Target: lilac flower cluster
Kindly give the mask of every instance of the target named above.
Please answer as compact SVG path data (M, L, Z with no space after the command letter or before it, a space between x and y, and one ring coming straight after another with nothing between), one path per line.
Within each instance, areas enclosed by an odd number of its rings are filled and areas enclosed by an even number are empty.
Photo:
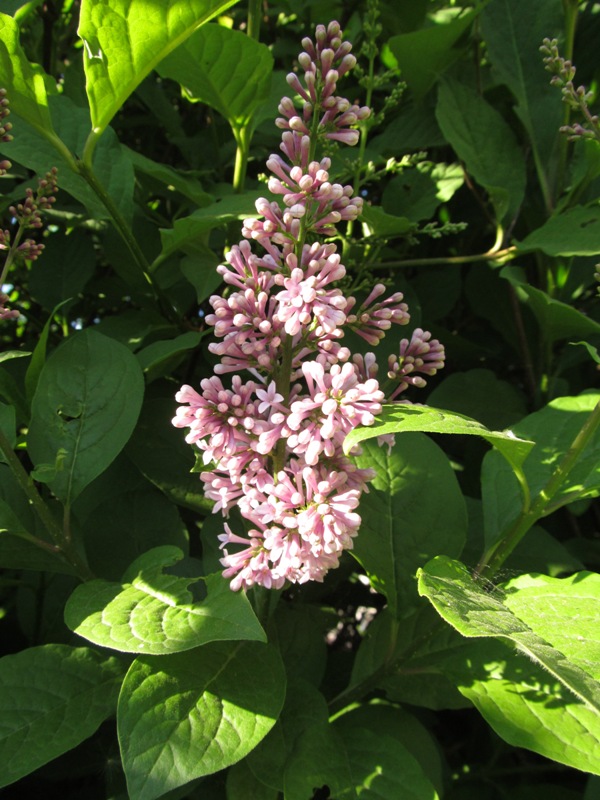
M234 590L256 584L279 589L287 582L321 581L328 570L337 566L342 552L351 547L362 520L355 509L374 471L357 467L343 452L344 438L355 426L372 424L384 401L374 354L353 355L342 343L345 329L350 329L375 346L393 324L406 325L410 317L401 292L381 301L385 287L379 283L360 305L335 286L347 274L334 245L317 240L334 234L336 224L358 218L363 200L353 197L352 187L330 182L330 159L315 160L317 145L325 139L354 145L360 134L355 127L370 111L335 95L338 79L355 65L350 43L342 41L339 23L317 27L314 41L306 37L298 61L305 74L303 84L296 73L288 75L288 84L300 98L301 110L290 97L281 99L277 124L282 130L281 155L271 155L266 164L272 174L267 186L283 203L261 199L255 204L260 217L244 220L242 232L245 239L231 249L218 271L229 288L226 294L209 298L213 312L205 318L219 340L208 347L220 359L213 376L201 381L200 392L184 385L176 397L180 405L172 424L189 430L185 440L199 449L207 469L201 473L206 495L215 501L214 511L226 515L236 505L247 523L247 537L240 537L226 524L220 537L225 575ZM388 375L398 394L408 386L425 384L420 374L431 375L443 365L443 347L419 328L409 340L402 340L399 355L390 360ZM253 252L251 241L262 249L260 254ZM239 375L244 369L252 377L246 380ZM226 384L220 377L235 372Z

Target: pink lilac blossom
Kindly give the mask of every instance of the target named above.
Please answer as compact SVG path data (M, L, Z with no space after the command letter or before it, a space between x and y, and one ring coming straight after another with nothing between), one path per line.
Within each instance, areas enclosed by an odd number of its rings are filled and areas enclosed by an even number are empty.
M336 95L338 79L352 68L356 61L336 21L316 28L314 40L305 37L298 62L304 77L292 72L287 79L297 98L282 98L276 125L283 130L280 154L272 154L267 162L270 192L282 202L261 198L256 203L258 217L243 220L241 243L232 247L218 271L227 286L226 293L209 298L213 312L205 317L218 339L208 349L219 358L212 377L201 380L199 392L187 385L175 396L180 406L172 424L188 430L186 441L201 451L206 470L201 474L206 496L214 501L214 511L226 517L235 506L247 525L244 536L224 522L224 532L219 536L225 577L234 591L257 585L278 590L289 584L323 580L328 570L338 566L342 552L351 549L360 527L359 501L375 471L360 468L342 451L346 435L357 426L372 425L385 400L374 353L354 354L341 341L347 328L375 346L394 325L406 325L411 317L401 292L382 299L386 286L377 283L362 303L345 295L338 285L347 274L335 244L319 242L318 237L335 235L337 223L355 220L362 211L362 199L353 197L353 188L331 181L331 159L314 157L319 144L328 139L351 145L358 143L360 124L371 112ZM399 355L389 359L387 376L395 384L394 398L410 385L419 386L443 364L443 346L419 328L410 340L402 339ZM234 373L225 384L221 376ZM257 244L265 253L254 252Z

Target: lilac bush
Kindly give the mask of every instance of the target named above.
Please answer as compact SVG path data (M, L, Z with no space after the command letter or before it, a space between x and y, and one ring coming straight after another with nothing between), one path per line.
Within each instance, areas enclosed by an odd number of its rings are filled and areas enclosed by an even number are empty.
M219 271L231 291L209 298L214 312L206 317L219 340L208 348L220 358L214 376L201 380L201 393L186 385L176 394L180 406L172 424L189 430L186 441L200 449L207 469L201 473L206 495L215 501L214 511L226 515L235 504L248 524L246 536L237 535L226 522L219 538L224 554L221 563L234 591L257 584L271 589L323 578L329 569L337 567L343 550L350 549L362 521L356 509L374 471L357 467L343 452L343 440L354 427L371 425L386 399L374 353L354 354L342 342L345 330L352 330L374 347L394 324L407 325L411 318L400 291L383 300L384 286L378 283L362 303L336 287L347 273L333 241L338 223L355 221L362 210L363 198L353 196L353 188L330 181L331 159L317 155L327 139L353 146L359 141L360 125L371 112L336 94L338 80L357 63L336 21L316 28L314 40L304 37L298 62L304 74L289 73L286 80L298 98L282 97L276 125L283 130L280 155L270 155L268 189L284 203L262 198L255 203L260 218L245 219L242 230L245 240L232 247ZM398 354L388 359L388 400L395 399L410 386L425 386L423 375L432 375L444 365L444 347L427 332L417 328L410 339L402 339ZM235 372L227 386L220 376Z

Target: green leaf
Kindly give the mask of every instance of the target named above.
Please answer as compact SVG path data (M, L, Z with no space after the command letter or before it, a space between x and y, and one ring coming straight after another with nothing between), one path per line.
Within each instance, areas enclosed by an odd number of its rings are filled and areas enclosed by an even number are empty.
M420 604L411 609L400 621L392 617L387 608L379 612L368 628L355 659L349 690L354 692L361 683L371 687L373 683L373 675L379 672L382 676L378 683L378 688L382 689L389 700L435 710L465 708L468 704L442 667L448 657L464 650L466 640L448 626L441 626L439 617L431 606Z
M445 78L441 83L438 91L437 120L444 135L475 180L488 192L498 220L505 218L511 219L516 215L525 194L526 172L525 159L509 126L501 115L476 92L456 79Z
M45 236L44 258L33 262L29 282L29 288L34 298L50 313L50 321L62 305L69 300L76 301L94 274L97 263L97 254L92 237L80 229L75 229L66 236L61 233Z
M213 641L242 640L265 641L265 635L245 595L232 592L220 573L202 578L178 575L175 566L184 557L180 549L166 545L149 551L131 566L124 583L111 583L100 580L90 581L77 588L65 607L65 622L74 632L98 645L126 652L162 655L185 651Z
M570 342L569 344L573 345L582 346L586 349L590 357L598 364L600 364L600 354L597 348L593 346L589 343L584 341L578 342Z
M136 171L165 184L170 191L177 191L192 201L196 206L203 207L214 201L214 197L203 190L199 181L193 177L164 164L154 161L135 150L122 146Z
M526 748L558 762L587 773L600 774L600 726L597 712L591 710L558 681L554 681L542 667L498 641L484 640L472 640L460 660L442 666L454 680L462 694L471 701L494 731L512 746Z
M372 235L392 237L405 235L414 229L415 225L411 220L406 217L400 217L385 213L381 208L365 204L359 220L366 224L369 230L368 235Z
M507 85L517 100L516 111L530 138L538 168L553 162L551 155L562 119L563 105L560 101L560 91L550 85L550 75L545 69L538 49L544 37L560 36L564 30L563 5L556 0L533 4L523 3L519 0L492 0L483 11L480 18L481 27L491 65L499 80Z
M177 507L160 491L150 484L132 468L131 463L126 459L123 468L137 475L138 479L131 489L118 482L119 474L112 472L111 466L99 479L109 490L109 495L96 504L80 523L84 538L85 550L90 568L97 575L111 581L120 581L125 570L133 561L152 548L164 545L176 546L188 554L188 531L179 514ZM93 482L81 497L91 503L95 486ZM79 518L80 507L75 507ZM101 494L103 487L98 487Z
M520 252L528 252L540 250L550 256L593 256L600 253L600 207L595 205L590 207L576 206L561 213L554 214L540 227L533 231L520 242L515 243Z
M52 166L57 166L59 191L64 190L84 205L95 219L109 219L110 215L106 208L86 182L74 169L74 162L67 150L78 154L82 152L90 123L89 110L78 107L67 95L49 97L52 116L57 134L64 143L64 149L59 151L36 130L22 120L14 119L14 140L2 145L3 154L41 175L45 174ZM134 170L125 149L121 146L113 129L109 130L96 150L94 158L94 172L125 218L130 221L133 211Z
M65 300L54 308L48 318L43 328L36 345L29 365L25 377L25 386L27 399L30 404L35 392L39 379L40 374L46 360L46 354L49 332L56 313L63 304L68 301ZM47 244L44 249L46 250Z
M520 468L534 445L532 441L516 436L511 430L501 431L490 431L480 423L461 414L424 406L410 406L402 404L384 406L381 413L372 426L356 428L349 433L344 441L344 450L347 454L358 443L383 435L414 431L432 433L480 436L494 446L512 466Z
M330 795L339 800L356 800L357 797L345 747L337 730L325 721L308 728L295 744L292 756L287 762L284 778L284 800L304 800L308 797L314 797L315 791L327 785Z
M362 727L351 713L338 718L332 726L324 723L308 728L296 743L285 773L284 800L303 800L325 785L329 788L330 795L338 800L354 800L358 797L372 798L372 800L390 800L401 797L407 800L437 800L438 796L431 782L424 774L420 763L406 748L400 739L385 730Z
M99 136L126 100L151 70L200 26L233 6L236 0L163 0L159 3L148 4L145 0L82 0L78 33L84 44L84 66L86 77L86 87L91 113L93 133Z
M586 392L577 397L556 398L544 408L530 415L514 426L514 434L537 442L523 468L523 472L530 490L531 497L535 498L546 485L555 469L600 398L600 392ZM493 451L485 455L482 467L482 497L484 504L485 540L490 545L496 541L501 531L507 529L518 516L522 507L521 489L510 466ZM544 516L560 507L579 498L596 495L600 489L600 430L596 432L546 510Z
M344 792L339 798L347 798L358 796L374 800L390 800L401 797L405 800L438 800L439 796L417 760L399 739L382 733L379 729L354 728L342 717L335 726L338 730L346 751L351 774L353 792Z
M456 372L439 382L428 397L428 403L432 406L463 414L479 421L492 430L501 430L517 422L526 414L525 398L513 385L504 380L498 379L492 371L487 369L474 369L463 372Z
M173 339L154 342L137 352L136 356L141 368L148 376L149 381L161 376L173 365L173 360L198 346L203 335L201 332L189 331Z
M276 789L270 788L256 778L247 765L247 761L243 761L237 763L228 770L226 782L226 792L227 800L248 800L249 797L253 800L279 800L279 793Z
M274 60L269 48L244 33L215 24L207 24L198 30L158 65L157 70L162 77L172 79L180 83L187 98L195 102L203 102L216 110L226 118L235 131L249 125L256 110L268 99Z
M203 243L207 233L217 227L224 225L237 219L241 220L256 215L255 201L264 195L264 191L256 191L232 196L226 196L218 202L199 210L188 216L174 221L173 229L161 229L160 233L162 245L161 261L179 249L184 249L199 242Z
M543 621L529 610L526 615L532 627L520 616L520 605L516 593L510 602L503 594L499 597L486 591L484 586L475 582L463 564L439 555L418 572L419 593L428 598L442 617L465 637L493 637L511 643L522 653L541 666L596 714L600 716L600 685L590 673L580 667L582 651L587 652L584 633L582 642L571 646L570 652L576 651L579 656L577 662L549 644L545 637L550 633L553 639L565 642L558 629L564 626L564 617L573 616L580 604L571 602L559 588L562 580L548 578L560 603L562 616L554 612L555 595L551 606L546 602ZM583 603L588 616L597 613L598 589L597 584L589 589L594 598L590 603L590 594ZM588 656L593 658L598 649L595 641Z
M86 486L110 464L126 443L136 423L143 397L143 376L135 358L126 347L90 328L71 337L48 359L42 371L32 405L32 416L28 439L28 449L36 468L46 465L56 468L56 475L49 480L51 489L63 502L70 504Z
M554 299L543 291L532 286L527 281L523 271L516 267L505 267L501 272L501 276L509 281L517 290L517 294L528 303L536 318L545 337L552 341L556 341L574 336L585 336L595 334L600 334L600 324L572 306Z
M0 659L0 717L3 721L0 736L0 786L11 784L90 737L107 717L114 713L119 687L124 671L119 661L105 656L87 648L77 648L56 644L30 648Z
M597 623L600 598L600 575L589 572L581 572L562 579L541 575L522 575L503 584L505 606L554 647L559 650L572 662L600 681L600 630Z
M246 761L254 776L268 786L280 792L284 790L286 764L293 759L298 744L304 735L311 737L313 730L327 726L329 714L326 699L316 688L301 677L290 679L289 675L285 701L282 711L276 723L259 745L250 753Z
M174 427L171 423L175 413L176 405L174 398L170 400L166 398L151 398L144 403L137 426L126 448L127 454L146 478L159 488L175 503L205 515L210 513L213 502L204 497L202 486L199 476L192 473L195 463L194 450L186 443L181 430Z
M463 34L468 30L484 3L479 4L478 8L463 14L450 22L435 24L417 31L393 36L388 40L388 45L396 60L396 64L400 71L401 77L407 84L415 98L422 99L439 77L458 57L461 51L456 45Z
M429 563L419 577L420 589L449 623L467 637L482 637L484 641L472 641L465 650L438 658L438 668L454 680L462 694L471 700L496 732L511 744L529 749L578 769L600 774L600 724L599 645L596 621L600 587L599 576L583 572L563 580L536 575L524 575L492 593L475 583L461 564L440 558Z
M433 783L436 791L442 792L444 783L442 762L438 745L433 736L417 718L405 710L380 700L376 700L370 703L357 706L337 717L334 724L339 730L360 728L397 740L418 762L421 769L421 776L416 772L414 761L408 761L409 765L415 773L416 781L405 780L415 791L417 782L425 783L424 778ZM429 787L429 793L424 793L423 798L431 798L435 796ZM378 789L376 778L373 788ZM403 796L402 790L397 796Z
M213 773L239 761L255 747L273 726L283 705L285 690L285 675L277 652L268 645L255 643L213 643L196 650L157 658L140 657L134 662L125 679L118 704L118 731L130 800L151 800L198 777Z
M4 14L0 14L0 86L6 89L11 111L24 119L46 138L56 138L52 125L48 104L46 77L40 67L29 63L19 43L19 25L13 18Z
M0 565L3 569L18 570L27 570L72 575L78 575L77 570L58 555L54 555L22 537L27 532L18 527L16 535L12 535L12 531L3 531L2 527L6 524L7 517L5 504L0 500L0 518L4 521L0 522Z
M16 415L14 407L0 402L0 430L6 438L11 448L14 448L16 441ZM0 449L0 463L7 463L2 451Z
M359 466L376 468L376 476L368 493L363 494L359 508L362 521L358 537L354 540L353 555L365 569L375 589L386 595L390 611L395 617L404 614L407 606L414 605L416 598L414 579L415 571L435 554L442 552L452 555L459 555L465 543L467 522L466 507L454 473L447 458L438 446L425 436L415 433L400 437L391 453L373 443L366 444L364 454L357 458Z

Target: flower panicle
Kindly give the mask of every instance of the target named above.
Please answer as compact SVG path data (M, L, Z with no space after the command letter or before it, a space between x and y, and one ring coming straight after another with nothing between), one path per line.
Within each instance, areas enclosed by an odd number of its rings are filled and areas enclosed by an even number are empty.
M345 437L357 425L372 425L386 398L377 379L376 355L353 355L342 339L349 329L376 346L393 325L407 325L411 317L401 292L384 299L385 286L378 283L362 302L345 295L338 285L347 273L334 243L322 240L335 234L338 223L357 219L362 210L362 198L354 198L352 188L331 181L331 159L317 156L318 148L327 138L354 146L360 137L360 124L371 112L336 95L338 82L357 62L337 22L317 26L314 38L305 37L298 63L302 74L290 73L287 81L297 97L282 99L276 124L282 131L280 153L268 157L268 187L274 199L260 198L256 203L257 217L243 220L241 242L231 248L218 270L229 290L208 299L213 311L205 317L216 337L208 348L219 360L211 377L201 380L200 391L184 385L176 397L179 407L172 424L187 431L186 442L200 450L205 470L200 475L207 496L214 501L214 512L225 516L236 506L246 523L247 535L243 538L226 524L220 537L224 575L233 590L259 585L270 588L323 579L328 570L336 567L343 552L352 548L361 520L356 508L374 472L358 468L342 449ZM419 328L410 341L402 340L400 353L387 365L397 384L394 397L413 385L418 387L443 364L443 346Z

